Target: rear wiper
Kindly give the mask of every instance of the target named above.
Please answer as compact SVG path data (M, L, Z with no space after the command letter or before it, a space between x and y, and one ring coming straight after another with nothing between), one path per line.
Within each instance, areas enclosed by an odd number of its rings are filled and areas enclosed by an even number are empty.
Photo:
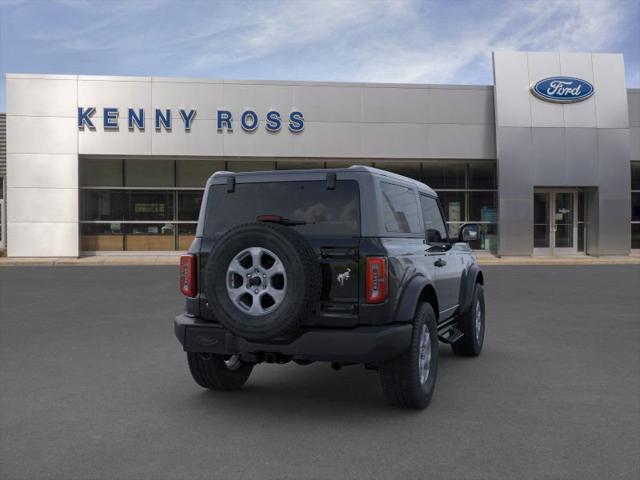
M256 222L276 223L287 226L307 225L309 222L298 220L288 219L278 215L260 215L256 217Z

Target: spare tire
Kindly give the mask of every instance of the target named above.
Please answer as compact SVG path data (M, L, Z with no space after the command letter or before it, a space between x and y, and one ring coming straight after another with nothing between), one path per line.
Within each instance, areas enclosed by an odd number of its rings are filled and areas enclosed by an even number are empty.
M311 246L301 235L288 227L271 223L249 223L232 228L220 237L210 252L205 271L205 291L210 308L217 320L236 335L252 341L264 341L281 337L294 332L305 318L312 314L319 300L322 286L320 265Z

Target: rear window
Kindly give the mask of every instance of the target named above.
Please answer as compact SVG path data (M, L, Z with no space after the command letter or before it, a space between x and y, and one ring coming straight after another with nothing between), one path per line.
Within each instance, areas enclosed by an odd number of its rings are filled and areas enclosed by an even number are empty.
M338 180L334 190L328 190L326 181L237 183L234 192L227 192L227 185L214 185L210 189L205 220L205 236L219 235L236 225L255 221L259 215L275 215L293 220L307 223L290 227L304 235L337 235L360 236L360 208L358 182L351 180Z

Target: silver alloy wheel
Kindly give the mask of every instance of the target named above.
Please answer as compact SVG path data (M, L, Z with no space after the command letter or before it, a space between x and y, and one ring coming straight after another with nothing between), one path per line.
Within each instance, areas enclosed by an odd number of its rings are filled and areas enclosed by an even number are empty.
M427 326L423 324L420 335L419 358L418 360L419 366L420 383L425 384L428 380L430 369L430 364L432 352L431 346L430 335Z
M251 247L241 251L232 259L227 270L226 285L229 297L234 305L243 312L253 316L261 316L270 313L280 305L285 296L287 285L286 271L282 262L276 254L269 250L261 247Z
M476 339L479 345L482 323L482 311L480 299L476 301L475 312L475 333Z
M240 368L242 364L240 358L240 356L236 354L237 355L232 355L227 359L224 360L225 365L229 371L234 371Z

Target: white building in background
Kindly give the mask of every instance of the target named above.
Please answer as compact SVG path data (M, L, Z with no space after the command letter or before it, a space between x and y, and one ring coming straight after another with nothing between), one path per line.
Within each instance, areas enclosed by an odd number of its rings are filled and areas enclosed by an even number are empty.
M356 164L372 165L423 180L439 193L453 235L465 221L483 224L483 236L473 247L495 251L501 255L620 255L640 246L640 89L626 89L622 54L497 52L493 56L494 86L245 81L67 75L8 74L6 78L6 183L2 177L2 241L10 257L73 256L96 253L185 251L192 239L205 179L217 170L255 170L329 167ZM0 176L4 176L2 161L2 120L0 116Z

